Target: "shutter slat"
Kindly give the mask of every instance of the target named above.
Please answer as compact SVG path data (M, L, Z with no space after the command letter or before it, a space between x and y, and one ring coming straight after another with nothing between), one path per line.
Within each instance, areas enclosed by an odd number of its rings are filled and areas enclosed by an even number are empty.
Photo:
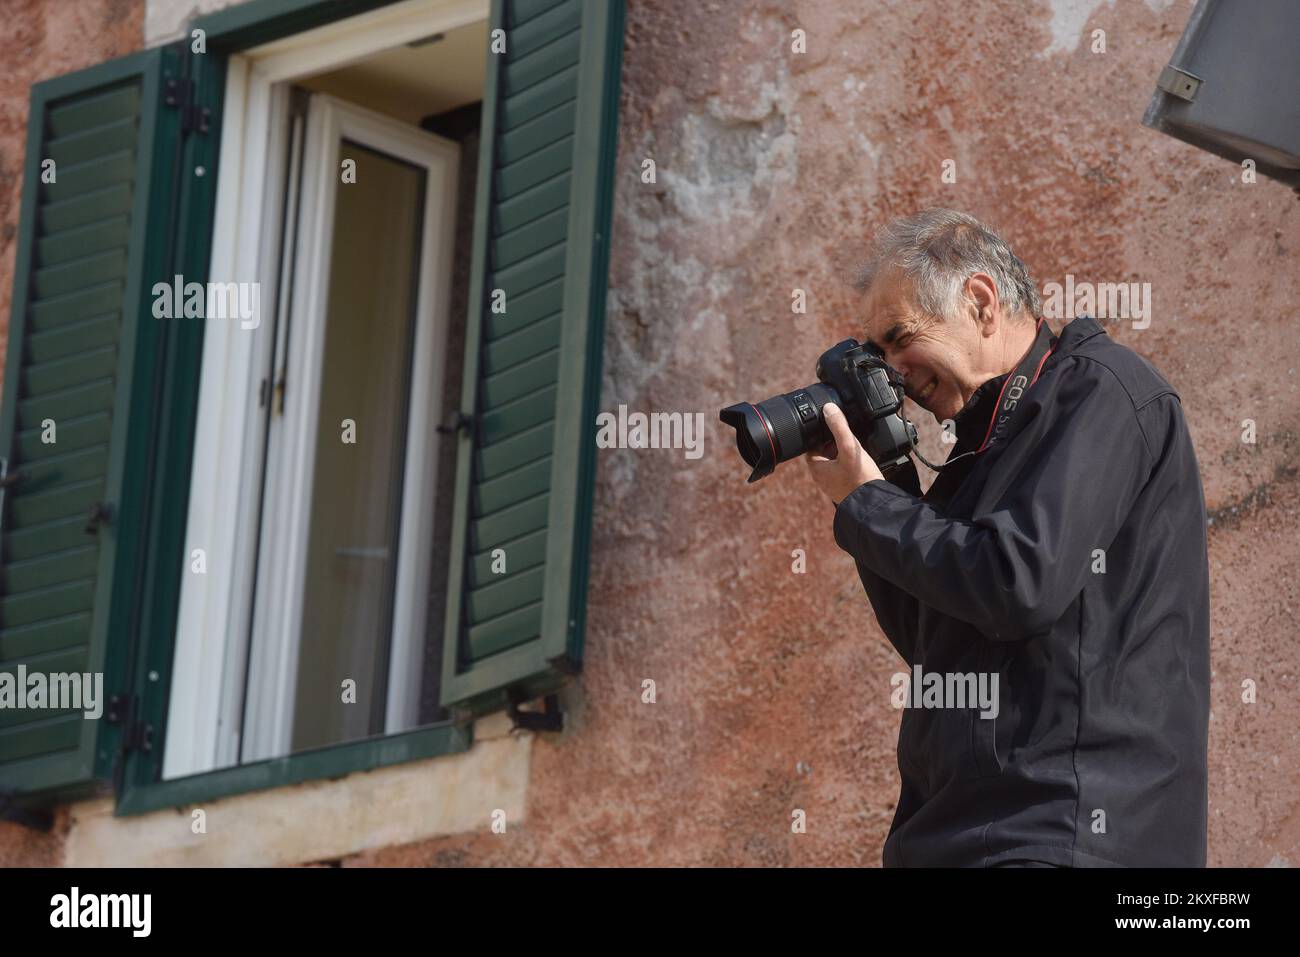
M495 207L492 217L492 235L500 236L526 225L549 212L567 206L571 185L570 173L565 172L530 189Z
M574 136L570 135L508 166L502 167L498 173L494 187L500 197L504 200L561 173L567 172L570 167L575 140Z
M561 325L559 316L555 315L549 318L537 321L509 335L491 342L484 351L484 373L490 376L523 362L532 357L559 345Z
M542 597L544 569L536 567L529 570L499 576L500 580L472 592L469 601L469 616L471 625L487 621L539 601Z
M87 579L32 592L0 598L0 628L6 629L25 625L75 612L91 611L94 595L94 581Z
M46 235L74 228L130 212L133 196L131 183L110 186L42 207L39 215L41 234Z
M111 279L125 272L127 252L124 247L89 256L84 259L36 270L33 283L35 295L41 299L70 293Z
M56 423L91 413L111 406L113 399L113 381L109 378L104 378L88 384L76 386L59 392L45 395L23 401L19 407L18 427L23 430L40 427L44 419L53 419Z
M114 314L108 314L29 336L27 346L28 358L33 364L45 363L116 343L118 335L118 317Z
M88 516L91 508L102 499L103 483L101 477L69 484L44 493L32 494L17 494L13 496L10 515L12 525L16 530L36 524L57 520L73 514Z
M128 118L94 127L63 137L50 140L46 145L46 156L56 162L56 174L61 175L64 169L83 162L124 150L134 152L137 135L136 119L133 115Z
M88 641L91 622L90 613L81 612L43 621L38 624L12 628L0 631L0 661L22 658L30 658L37 655L78 645L85 645Z
M580 46L581 30L574 30L551 40L545 45L518 58L509 57L503 72L503 92L507 97L513 93L541 82L577 64Z
M556 381L559 357L557 349L537 356L526 362L485 379L483 385L483 400L485 408L496 408L523 396L533 394Z
M538 321L558 315L563 307L564 282L561 277L553 281L507 300L506 313L489 313L486 337L490 342L523 329Z
M563 242L535 254L526 259L493 274L493 287L506 291L508 312L511 299L523 296L530 292L563 275L566 248Z
M512 2L505 4L504 21L507 26L514 28L522 25L564 2L566 0L514 0Z
M496 442L553 418L556 393L555 387L549 387L535 394L523 397L497 409L488 411L481 416L479 428L481 440L486 444Z
M578 68L574 66L559 72L540 83L524 88L502 101L500 116L501 133L505 135L534 119L574 99L577 94Z
M33 396L67 389L106 376L114 375L117 363L117 351L115 346L108 346L42 364L28 366L23 371L23 395Z
M37 244L37 265L41 267L49 266L92 255L118 247L125 247L129 239L129 216L119 216L68 231L41 238Z
M501 547L505 554L507 572L522 571L542 564L545 559L546 531L542 530L525 536L515 541L505 543ZM471 589L476 589L500 579L501 575L493 574L492 569L495 560L492 549L472 558L469 585Z
M509 34L508 54L513 58L521 58L558 38L579 28L581 20L581 4L575 0L563 0L558 5L516 27Z
M567 207L562 207L554 212L541 217L522 227L500 237L493 242L493 269L501 270L538 252L555 246L564 241L567 232L568 214Z
M516 162L575 131L576 100L570 100L520 126L502 138L499 159L504 166Z
M488 517L472 521L472 551L479 551L490 549L510 540L546 527L548 496L542 495Z
M50 107L47 115L46 130L50 141L80 133L88 133L95 135L119 121L136 117L140 110L140 88L137 82L92 95L79 97L74 101Z
M27 493L49 490L60 485L101 476L106 473L108 458L108 445L97 445L80 450L25 464L22 470L27 475L21 486L21 491Z
M540 632L542 605L540 601L533 605L469 629L468 638L472 658L477 661L537 638Z
M9 761L16 762L23 759L72 751L79 744L83 719L79 713L69 717L57 718L44 722L38 727L27 726L0 730L0 752Z
M111 416L106 410L65 422L56 423L55 442L46 443L43 439L43 429L38 427L19 433L17 437L17 450L22 462L42 459L66 452L108 442L111 431ZM23 498L21 494L15 497L16 502Z
M129 184L133 177L135 158L133 151L120 151L114 154L107 155L85 162L58 169L55 182L44 184L42 189L46 202L57 202L110 186L124 183Z
M124 285L119 279L69 294L35 303L29 308L32 330L41 331L70 322L86 319L108 312L118 313L123 305ZM125 221L129 230L129 218Z
M476 454L475 464L476 472L481 481L488 481L523 465L550 454L554 438L554 423L547 422L497 444L482 446Z
M98 549L93 544L55 555L19 562L10 562L6 564L0 577L0 587L9 594L33 590L93 576L98 556Z
M88 516L75 516L23 529L7 529L4 538L4 552L6 560L21 560L83 545L88 539L84 531Z
M496 479L482 482L476 485L473 513L476 518L495 513L548 490L551 472L551 460L547 458L523 466Z

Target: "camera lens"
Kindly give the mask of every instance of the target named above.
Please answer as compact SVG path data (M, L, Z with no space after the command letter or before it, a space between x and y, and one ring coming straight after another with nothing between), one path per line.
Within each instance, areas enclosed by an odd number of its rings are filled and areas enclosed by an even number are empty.
M738 449L743 459L753 470L747 481L753 482L771 473L776 465L802 454L809 449L818 448L831 438L822 421L822 408L828 402L838 402L835 391L821 382L802 389L769 398L757 404L740 403L721 410L720 420L736 429Z

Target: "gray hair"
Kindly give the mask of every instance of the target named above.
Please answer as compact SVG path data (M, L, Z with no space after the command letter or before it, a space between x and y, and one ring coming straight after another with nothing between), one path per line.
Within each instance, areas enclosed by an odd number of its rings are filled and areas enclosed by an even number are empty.
M944 208L929 208L890 223L878 235L868 263L861 268L853 286L865 291L885 269L896 267L913 283L916 305L923 311L947 320L955 316L960 306L969 299L962 288L969 276L981 271L993 279L999 298L1008 315L1013 316L1023 309L1035 320L1041 316L1041 299L1026 267L1001 238L971 215Z

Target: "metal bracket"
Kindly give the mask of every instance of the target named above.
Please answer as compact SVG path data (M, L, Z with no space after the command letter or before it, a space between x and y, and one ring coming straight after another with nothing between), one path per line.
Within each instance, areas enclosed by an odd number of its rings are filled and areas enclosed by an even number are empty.
M124 750L138 751L147 753L152 751L153 739L153 725L137 721L130 726L124 734Z
M138 719L135 712L135 699L133 695L122 693L109 696L106 706L104 718L106 722L114 724L124 724L121 751L133 751L152 752L154 726Z
M125 721L128 715L131 696L127 694L119 693L110 696L107 701L104 716L104 720L108 723L120 723Z
M1198 77L1171 65L1166 65L1162 71L1157 81L1157 87L1167 93L1189 102L1193 101L1203 81Z
M444 423L437 426L436 431L442 434L451 434L461 432L468 433L473 423L473 417L468 415L461 411L456 410L449 415Z
M165 82L164 101L166 105L180 110L182 134L196 131L205 134L209 132L210 108L198 106L194 101L194 85L192 79L168 76Z
M563 712L559 709L558 695L550 694L544 697L544 710L540 712L526 712L519 710L518 706L525 700L522 693L512 689L509 693L508 715L512 722L512 731L519 729L534 731L551 731L558 732L563 730Z
M99 526L109 521L112 511L111 506L105 502L98 502L91 508L84 531L88 535L97 535Z

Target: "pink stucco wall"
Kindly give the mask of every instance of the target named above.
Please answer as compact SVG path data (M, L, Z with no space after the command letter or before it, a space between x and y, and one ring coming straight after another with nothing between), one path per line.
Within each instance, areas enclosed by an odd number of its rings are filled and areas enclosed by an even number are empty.
M666 449L600 452L585 674L565 697L570 730L535 743L526 819L503 836L479 832L355 856L346 864L877 865L899 787L894 753L899 714L889 706L889 677L901 664L879 632L849 559L832 542L831 513L797 462L748 487L716 409L805 384L823 347L857 331L852 297L842 278L877 224L927 204L957 206L988 220L1009 239L1038 281L1151 282L1154 315L1147 330L1112 322L1109 333L1153 361L1180 391L1196 443L1210 512L1213 642L1209 857L1211 865L1300 864L1298 784L1300 493L1300 348L1295 331L1300 222L1297 196L1268 180L1245 186L1233 165L1140 127L1141 112L1193 6L1189 0L1125 0L1067 5L1017 0L762 3L629 0L602 408L704 412L709 431L703 459ZM26 85L139 45L139 3L7 3L28 17L19 44L7 34L0 111L2 150L0 306L8 302ZM56 853L57 838L33 838L0 823L0 862L41 863ZM807 290L808 314L791 314L791 289ZM792 809L807 811L807 834L790 834ZM806 30L808 53L790 53L790 32ZM807 550L807 574L791 573L794 548ZM1090 52L1092 30L1106 30L1107 53ZM657 183L641 182L643 159L656 160ZM943 160L955 159L957 183L941 182ZM656 681L657 703L642 704L643 680ZM1259 685L1256 704L1241 701L1246 678ZM1245 418L1256 421L1257 443L1241 442ZM937 455L934 423L921 423Z

